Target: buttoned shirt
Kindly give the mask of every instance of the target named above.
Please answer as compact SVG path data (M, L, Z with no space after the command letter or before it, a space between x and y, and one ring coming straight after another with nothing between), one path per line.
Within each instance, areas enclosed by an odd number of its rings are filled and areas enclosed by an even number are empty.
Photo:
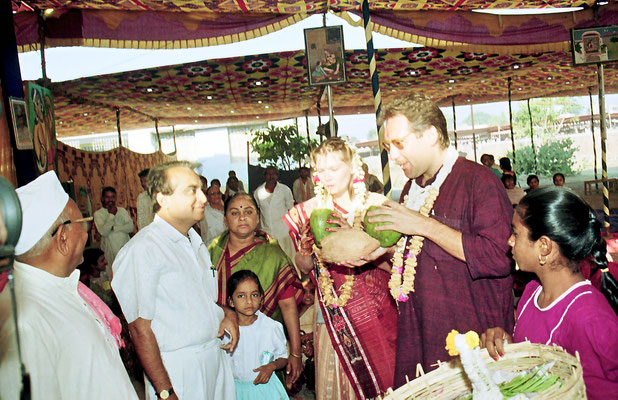
M209 204L207 204L204 211L204 217L199 224L202 238L207 247L213 239L223 233L227 228L224 222L224 215L223 210L219 210L214 208Z
M121 359L115 340L107 330L102 321L78 293L79 271L75 270L68 278L58 277L38 268L16 261L14 266L15 290L17 300L18 322L22 355L25 366L31 377L32 399L105 399L109 398L138 399Z
M260 208L260 219L262 229L277 239L281 237L289 236L287 225L283 221L283 216L294 206L294 201L292 193L288 186L278 182L272 193L268 192L263 184L255 190L254 197Z
M130 238L129 234L134 231L133 221L125 208L118 207L116 214L112 214L105 208L101 208L94 213L94 223L101 237L101 243L100 247L104 252L109 265L111 266L120 249L128 242Z

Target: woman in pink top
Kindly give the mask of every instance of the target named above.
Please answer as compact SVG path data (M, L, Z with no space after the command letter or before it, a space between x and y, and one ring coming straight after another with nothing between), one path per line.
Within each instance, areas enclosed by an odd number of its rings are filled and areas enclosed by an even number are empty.
M601 236L601 224L588 204L571 191L555 187L532 191L520 201L513 218L513 233L509 239L514 259L522 270L535 273L539 277L528 284L518 305L516 325L512 336L499 327L490 329L482 335L481 342L495 360L504 354L504 339L508 342L529 340L534 343L557 344L573 355L579 353L588 399L605 399L614 398L618 392L618 318L603 295L584 278L578 266L579 262L587 258L601 268L607 268L606 245Z

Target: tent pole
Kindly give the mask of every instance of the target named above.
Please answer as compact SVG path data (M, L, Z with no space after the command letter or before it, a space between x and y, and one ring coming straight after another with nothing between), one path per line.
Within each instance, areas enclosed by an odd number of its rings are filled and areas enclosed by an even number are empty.
M473 147L474 157L474 161L477 162L477 154L476 139L474 123L474 119L473 104L470 104L471 123L472 129Z
M38 26L38 36L39 40L41 61L42 77L45 82L49 81L48 80L46 70L45 47L46 38L45 31L45 22L43 14L45 12L42 10L38 10L37 16Z
M455 102L454 95L451 99L452 101L453 121L453 126L454 140L455 148L457 151L458 147L457 128L456 119L456 115Z
M537 162L537 158L536 153L534 142L533 123L530 104L530 100L528 97L527 101L527 105L529 114L530 127L530 131L531 145L533 153L534 167L535 174L538 174Z
M384 194L390 199L392 196L392 190L390 176L390 168L388 158L388 153L383 145L384 141L384 128L380 120L380 116L382 104L381 94L379 84L379 78L376 66L376 60L372 34L372 24L371 20L368 0L363 0L362 4L363 26L364 24L365 35L371 80L376 120L376 126L378 134L378 139L380 147L380 155L384 188Z
M157 140L158 146L158 151L161 151L161 140L159 130L159 119L155 119L155 128Z
M606 146L607 134L606 135L605 112L604 85L604 68L602 63L597 63L598 88L600 119L601 142L602 158L602 168L603 190L603 198L605 222L605 228L607 233L609 234L610 228L609 217L610 213L609 208L609 185L607 171Z
M308 110L305 110L304 115L305 113L306 129L307 141L308 153L311 153L312 148L311 150L310 133L309 123L308 116Z
M176 139L175 130L175 126L172 126L173 139L174 147L174 154L177 154L177 148Z
M511 82L512 80L510 76L508 79L508 100L509 114L510 134L512 143L513 163L513 171L516 171L516 163L515 146L515 142L513 128L512 110L511 89Z
M598 179L597 168L597 162L596 141L594 131L594 114L592 94L591 87L588 88L588 89L590 104L591 125L592 141L593 148L594 164L594 179L596 180Z
M332 95L331 85L327 85L328 108L329 114L329 128L330 132L329 137L335 136L336 137L337 136L337 132L335 131L335 127L333 114Z
M117 107L116 110L116 123L118 135L119 147L122 147L121 126L120 128L120 108Z

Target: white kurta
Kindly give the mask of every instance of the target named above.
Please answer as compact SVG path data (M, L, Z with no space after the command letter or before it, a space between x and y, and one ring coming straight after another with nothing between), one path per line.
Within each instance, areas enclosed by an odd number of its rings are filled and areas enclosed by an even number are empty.
M272 193L267 192L264 183L254 191L254 197L260 209L260 216L261 228L271 236L278 240L280 246L291 260L295 260L296 249L289 234L289 230L283 219L285 215L294 205L294 201L292 193L288 186L278 182Z
M61 278L29 265L15 262L14 272L22 356L25 366L31 377L32 399L138 399L136 394L120 357L115 341L96 314L78 293L79 271L74 271L68 278Z
M142 229L146 226L153 221L154 217L153 206L153 202L146 190L138 195L137 202L137 220L138 230Z
M219 348L220 340L216 337L224 315L222 310L217 304L217 275L212 266L207 248L196 231L190 228L189 239L156 214L153 222L137 233L134 237L119 253L113 266L114 272L112 286L128 322L133 322L139 317L152 321L151 326L158 343L162 359L175 390L182 400L235 399L234 384L228 356ZM148 384L148 399L156 399L154 389Z
M205 208L204 213L204 219L201 220L199 224L201 232L201 236L205 244L208 246L214 238L218 236L226 230L228 230L224 222L224 217L223 210L218 210L212 207L208 204Z
M105 254L106 259L108 262L108 269L107 274L111 279L111 266L116 256L120 250L130 239L129 234L133 232L134 228L133 221L125 208L118 207L115 215L110 213L104 208L97 210L94 214L94 222L98 231L101 236L101 243L100 248Z
M253 382L259 373L252 370L255 368L280 358L287 358L288 354L284 332L281 324L258 311L256 314L258 317L254 323L248 326L240 326L240 339L236 349L231 357L233 366L234 379L247 382Z

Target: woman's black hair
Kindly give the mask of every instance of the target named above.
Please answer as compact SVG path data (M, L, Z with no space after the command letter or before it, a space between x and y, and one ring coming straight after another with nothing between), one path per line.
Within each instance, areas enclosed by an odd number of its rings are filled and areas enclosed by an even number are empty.
M253 204L258 213L258 215L260 211L254 198L252 195L244 192L238 192L233 195L227 198L224 203L224 215L227 215L227 212L230 205L234 199L235 199L242 196L247 197Z
M552 181L556 181L555 180L558 176L562 177L563 181L566 182L564 174L560 173L555 173L553 176Z
M239 270L231 275L227 282L227 292L228 298L232 298L233 294L237 288L239 284L246 280L253 280L257 284L258 290L261 296L264 296L264 292L258 277L255 273L250 270Z
M511 174L503 174L501 178L502 183L506 186L506 181L510 179L513 180L514 184L516 184L516 176Z
M532 241L536 241L542 236L546 236L557 244L562 255L569 261L570 267L573 272L579 272L578 262L590 256L598 268L605 268L607 264L605 240L601 236L602 223L597 219L594 210L582 199L576 194L570 190L557 187L548 187L532 191L521 200L516 210L530 233L528 238Z
M537 179L535 180L539 181L539 179L537 175L533 174L529 175L528 174L527 180L527 184L530 185L530 183L533 179Z

